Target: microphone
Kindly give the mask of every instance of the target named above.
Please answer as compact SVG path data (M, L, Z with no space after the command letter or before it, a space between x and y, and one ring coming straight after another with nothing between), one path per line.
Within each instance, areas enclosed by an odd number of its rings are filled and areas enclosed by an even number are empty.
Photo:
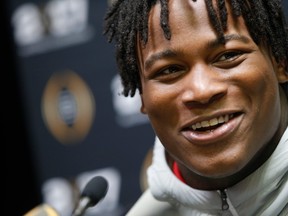
M88 208L94 206L101 200L104 198L107 192L108 188L108 183L106 179L104 177L100 176L95 176L87 183L82 192L78 204L74 210L72 214L72 216L82 216L86 210Z

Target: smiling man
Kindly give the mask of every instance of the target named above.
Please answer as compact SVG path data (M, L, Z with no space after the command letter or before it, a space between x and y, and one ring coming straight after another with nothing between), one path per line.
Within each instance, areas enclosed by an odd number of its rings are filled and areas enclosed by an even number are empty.
M148 115L156 136L152 163L148 170L148 179L149 187L128 214L137 216L166 215L173 211L173 215L256 215L267 216L288 214L288 186L287 182L288 172L288 88L288 69L287 65L288 49L287 27L279 0L255 0L251 1L239 0L162 0L158 1L128 0L118 0L106 15L106 33L109 41L115 40L116 44L117 58L125 96L133 96L138 89L142 100L141 112Z

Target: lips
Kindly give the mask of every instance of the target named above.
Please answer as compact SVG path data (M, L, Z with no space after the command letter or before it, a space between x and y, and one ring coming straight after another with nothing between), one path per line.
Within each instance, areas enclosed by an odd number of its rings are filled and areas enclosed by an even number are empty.
M244 113L238 112L234 112L232 113L230 112L228 113L211 116L211 118L199 119L199 121L191 123L192 124L188 125L181 130L181 134L190 142L196 144L211 144L219 141L224 139L229 136L239 127L244 116Z

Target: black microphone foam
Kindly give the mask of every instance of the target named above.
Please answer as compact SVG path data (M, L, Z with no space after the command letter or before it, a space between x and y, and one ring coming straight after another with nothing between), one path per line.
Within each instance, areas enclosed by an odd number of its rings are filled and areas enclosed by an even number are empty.
M72 214L74 216L82 216L88 207L91 207L97 204L100 200L104 198L108 190L108 183L106 179L104 177L100 176L95 176L87 183L82 192L80 198L79 202L77 206L74 210Z
M100 176L95 176L89 181L83 190L81 197L89 197L91 201L90 202L91 206L93 206L97 204L106 194L108 189L108 183L106 179L104 177Z

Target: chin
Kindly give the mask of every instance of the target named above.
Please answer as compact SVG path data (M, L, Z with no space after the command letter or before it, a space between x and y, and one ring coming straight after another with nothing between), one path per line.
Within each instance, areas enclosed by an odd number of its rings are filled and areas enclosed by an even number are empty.
M198 171L198 175L208 178L213 179L219 179L228 178L233 176L239 172L241 170L237 167L230 167L224 168L222 165L222 168L214 169L210 169L211 167L208 168L199 172Z

